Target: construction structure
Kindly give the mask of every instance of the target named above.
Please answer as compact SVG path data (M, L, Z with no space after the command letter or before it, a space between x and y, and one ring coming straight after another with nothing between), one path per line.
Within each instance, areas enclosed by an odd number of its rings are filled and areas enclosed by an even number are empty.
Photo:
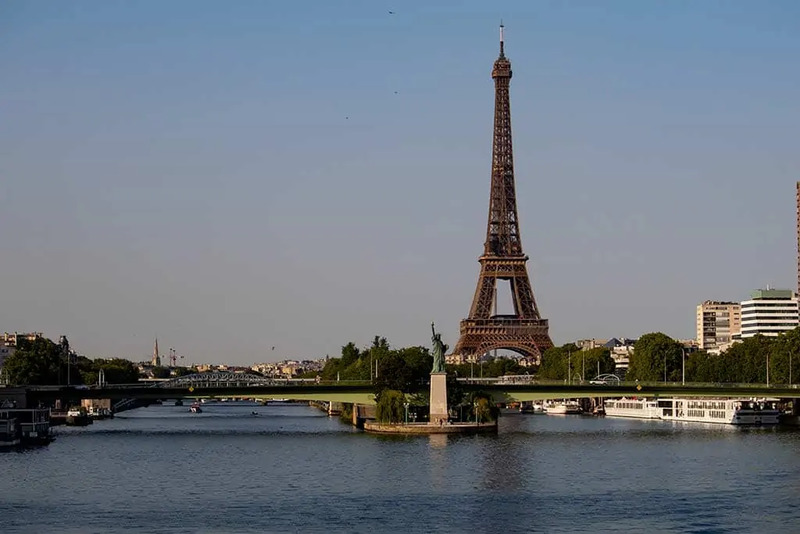
M479 258L481 269L469 316L460 322L460 336L453 353L462 356L469 361L474 361L492 350L508 349L538 361L545 350L553 346L549 333L548 321L542 318L537 307L526 266L528 258L523 252L520 234L515 192L509 88L512 75L511 64L504 54L503 25L500 29L500 54L493 66L492 74L495 84L495 104L490 196L488 222L483 254ZM513 309L504 314L499 313L497 300L498 283L507 283Z

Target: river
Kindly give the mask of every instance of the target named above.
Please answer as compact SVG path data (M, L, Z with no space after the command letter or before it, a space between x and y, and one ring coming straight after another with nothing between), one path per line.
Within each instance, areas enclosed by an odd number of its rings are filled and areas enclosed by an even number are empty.
M800 530L800 431L572 416L504 415L497 436L453 436L383 437L364 434L306 405L205 404L203 414L191 414L186 406L159 405L133 410L84 428L56 427L56 440L46 447L0 454L0 533L136 533L377 532L631 532L793 533Z

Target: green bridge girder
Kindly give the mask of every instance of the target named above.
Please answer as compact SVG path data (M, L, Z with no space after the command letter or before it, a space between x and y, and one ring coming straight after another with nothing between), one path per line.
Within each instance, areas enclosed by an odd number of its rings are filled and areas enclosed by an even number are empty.
M237 386L192 388L124 386L110 386L99 388L89 388L46 386L24 388L30 402L60 399L75 401L83 399L140 399L144 400L190 398L226 397L328 401L365 404L374 404L373 386L367 382L342 384L338 383L274 385L268 386ZM515 384L485 383L459 383L458 387L467 393L480 392L491 394L496 402L529 401L566 398L645 397L755 397L800 398L800 386L781 385L771 386L762 385L677 384L649 383L645 384L625 383L617 385ZM421 386L420 390L427 390L427 386Z

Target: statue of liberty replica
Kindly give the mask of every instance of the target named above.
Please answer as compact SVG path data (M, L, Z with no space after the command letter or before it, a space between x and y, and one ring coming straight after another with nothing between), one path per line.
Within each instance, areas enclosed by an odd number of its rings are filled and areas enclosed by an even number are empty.
M432 373L441 373L445 372L445 354L448 349L448 345L444 344L441 339L441 334L436 333L433 321L431 325L432 329L433 357L433 364Z
M441 335L435 331L434 323L432 321L432 339L433 365L431 373L430 388L430 413L429 424L441 425L447 422L449 417L448 410L446 385L445 354L449 347L442 342Z

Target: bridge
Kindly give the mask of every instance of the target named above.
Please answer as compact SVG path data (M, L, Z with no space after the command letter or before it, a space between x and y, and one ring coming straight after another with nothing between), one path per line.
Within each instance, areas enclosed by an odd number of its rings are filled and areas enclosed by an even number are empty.
M85 399L137 399L144 400L215 397L274 398L297 400L311 400L366 404L374 404L374 386L368 381L318 381L314 379L275 379L253 374L216 372L188 375L170 379L146 381L130 384L91 386L30 386L24 389L29 403L59 399L73 401ZM527 377L516 381L500 379L458 379L455 386L467 393L482 392L491 394L496 402L527 401L567 398L646 397L748 397L800 398L800 385L690 383L662 383L612 382L572 384L554 381L538 381ZM420 384L419 391L427 390L428 384Z

